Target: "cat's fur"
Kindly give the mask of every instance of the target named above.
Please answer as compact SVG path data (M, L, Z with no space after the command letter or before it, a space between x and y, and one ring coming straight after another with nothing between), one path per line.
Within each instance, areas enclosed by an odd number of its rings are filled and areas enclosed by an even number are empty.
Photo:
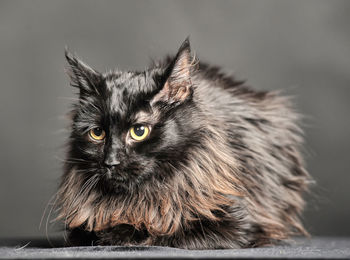
M70 244L131 245L151 245L168 246L191 249L240 248L270 244L285 239L294 234L307 234L298 218L305 204L301 194L307 189L309 180L300 151L303 142L298 124L299 116L293 109L289 99L272 92L260 92L252 90L242 83L222 74L219 69L195 61L191 58L189 41L185 40L174 59L169 58L143 72L110 72L102 74L87 66L70 53L66 53L72 85L80 89L79 99L72 112L72 125L65 171L58 193L59 218L63 220L70 233L69 240ZM151 134L145 141L137 143L126 142L126 133L135 123L144 123L151 126ZM87 132L94 127L102 127L107 134L104 142L97 144L88 139ZM105 163L107 159L120 161L119 165L108 167Z

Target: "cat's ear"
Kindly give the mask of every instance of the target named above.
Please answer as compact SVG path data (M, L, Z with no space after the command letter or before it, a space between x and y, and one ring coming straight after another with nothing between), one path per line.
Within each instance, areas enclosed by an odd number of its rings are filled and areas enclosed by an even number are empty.
M192 89L191 75L193 71L191 52L190 43L188 37L182 44L177 53L175 57L166 70L165 74L167 78L161 90L156 95L153 99L152 103L160 101L171 103L181 103L191 98L193 90Z
M101 74L80 60L74 55L69 52L66 47L65 56L69 66L67 73L69 76L71 81L71 85L80 89L80 93L85 92L89 93L96 92L98 93L98 84L101 78Z

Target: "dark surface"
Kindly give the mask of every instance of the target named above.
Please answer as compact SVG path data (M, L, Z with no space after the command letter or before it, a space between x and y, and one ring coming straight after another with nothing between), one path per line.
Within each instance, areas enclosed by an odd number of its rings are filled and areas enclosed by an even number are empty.
M350 238L334 238L318 237L310 240L304 239L298 239L290 243L289 245L248 249L222 250L185 250L173 248L159 247L129 247L107 246L76 247L66 248L62 247L48 248L48 243L43 240L6 240L0 241L0 258L9 258L13 259L24 258L38 259L67 258L143 258L151 259L156 258L232 258L236 259L249 258L301 259L308 258L321 258L325 259L333 258L350 259ZM56 246L62 243L59 241L52 241Z

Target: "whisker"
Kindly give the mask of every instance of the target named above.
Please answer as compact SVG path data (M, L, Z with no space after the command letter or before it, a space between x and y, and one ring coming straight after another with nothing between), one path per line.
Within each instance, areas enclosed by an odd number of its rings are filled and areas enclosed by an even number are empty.
M51 217L51 213L53 209L54 208L58 198L58 192L56 192L50 199L46 205L40 221L39 226L39 230L41 229L48 207L51 206L50 210L46 218L45 225L45 232L46 238L50 245L53 246L54 246L51 241L49 237L48 230L48 223ZM54 202L51 201L55 200L54 201Z
M76 204L79 203L78 199L79 197L83 198L87 196L87 195L93 188L97 184L99 179L99 173L95 173L87 179L83 184L79 192L75 195L73 200L69 204L64 207L67 213L64 220L64 232L63 234L64 240L67 244L68 238L67 232L68 228L68 219L77 211L73 208L80 206ZM56 223L59 218L52 219L51 216L53 212L56 213L62 210L62 202L64 205L65 201L60 201L60 197L59 191L52 196L45 207L44 211L39 224L39 230L42 226L46 215L45 227L45 231L47 240L51 246L54 246L50 238L48 230L50 225ZM100 170L97 168L91 168L84 170L82 169L74 171L78 172L86 173L94 172ZM89 162L85 160L77 158L70 158L74 163L81 162ZM60 159L59 157L56 158Z
M65 223L65 241L67 241L67 232L66 232L68 224L68 218L70 218L75 211L73 210L72 209L74 203L71 203L67 212L64 223ZM88 186L87 185L84 192L84 196L86 196L86 192L87 194L95 185L98 181L98 178L91 178L92 182L91 180Z
M68 206L69 211L68 209L67 211L68 213L66 216L65 222L67 222L68 218L74 214L74 211L70 210L74 207L73 206L77 204L76 201L82 194L84 198L90 190L86 190L89 186L89 189L90 189L90 184L98 180L98 174L94 174L84 183L80 190L78 194L76 194L74 198ZM97 170L95 169L90 169L93 170Z
M41 218L39 225L39 231L41 228L42 224L44 217L45 217L48 206L50 205L52 200L54 199L57 194L57 192L53 195L52 195L45 207L44 211Z
M70 100L75 101L79 101L79 98L71 97L62 97L58 96L57 99Z
M64 159L57 156L55 156L55 158L64 163L68 163L66 162L71 163L92 163L89 161L81 158L77 158L69 157Z

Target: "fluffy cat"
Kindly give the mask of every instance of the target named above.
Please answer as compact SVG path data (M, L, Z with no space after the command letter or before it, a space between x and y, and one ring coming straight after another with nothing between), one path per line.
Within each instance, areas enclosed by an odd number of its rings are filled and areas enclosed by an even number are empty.
M302 195L307 189L310 178L305 168L300 150L303 142L298 124L299 118L288 99L273 92L254 91L240 82L221 73L219 69L196 61L191 56L190 45L188 39L182 45L175 57L168 58L144 71L115 72L101 73L93 69L68 52L66 56L72 86L79 88L79 100L71 111L72 122L64 173L58 192L59 219L63 220L69 232L69 245L148 245L167 246L192 249L243 248L272 244L296 234L307 234L299 219L304 203Z

